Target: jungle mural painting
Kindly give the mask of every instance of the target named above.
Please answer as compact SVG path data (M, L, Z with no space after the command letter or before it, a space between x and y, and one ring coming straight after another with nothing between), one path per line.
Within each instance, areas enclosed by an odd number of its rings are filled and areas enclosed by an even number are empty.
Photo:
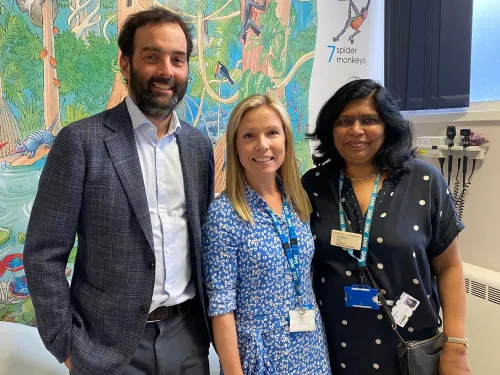
M308 112L307 107L317 28L316 0L28 0L0 0L0 320L35 325L34 313L23 269L23 248L26 230L39 179L46 157L59 130L70 123L115 106L128 95L118 65L117 31L129 14L152 7L167 8L185 17L192 27L194 50L191 58L188 92L177 110L178 116L204 132L213 142L216 161L216 192L220 193L225 188L224 159L226 122L232 109L241 98L256 93L272 92L284 101L292 118L297 156L302 174L311 167L310 151L304 136L308 126ZM66 267L66 274L70 282L78 242L77 238Z

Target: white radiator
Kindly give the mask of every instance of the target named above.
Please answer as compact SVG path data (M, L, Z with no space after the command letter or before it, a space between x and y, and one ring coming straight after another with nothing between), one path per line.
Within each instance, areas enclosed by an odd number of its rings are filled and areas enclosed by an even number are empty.
M500 363L499 359L500 351L500 273L487 269L464 263L463 265L466 290L467 310L466 330L470 345L468 352L468 357L473 375L500 375Z

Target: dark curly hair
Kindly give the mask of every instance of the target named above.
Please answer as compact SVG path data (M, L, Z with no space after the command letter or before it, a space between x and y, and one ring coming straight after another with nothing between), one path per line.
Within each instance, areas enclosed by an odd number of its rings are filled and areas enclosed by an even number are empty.
M123 55L132 59L133 53L133 49L134 37L137 29L146 25L157 25L166 23L169 24L173 23L179 25L182 29L186 37L187 45L187 60L188 62L193 49L193 42L189 27L182 17L165 9L159 8L152 8L147 10L141 11L133 14L128 17L123 24L118 39L118 45Z
M384 136L384 142L381 148L374 157L374 163L380 170L389 172L392 176L407 170L410 160L414 158L416 154L413 145L413 124L409 121L404 119L398 108L395 98L381 84L369 79L357 79L346 84L342 87L324 104L319 113L314 132L307 134L307 139L317 142L316 153L313 157L313 163L317 166L326 163L329 159L333 167L344 168L345 161L334 146L333 127L346 106L351 102L358 99L371 98L378 114L385 125Z

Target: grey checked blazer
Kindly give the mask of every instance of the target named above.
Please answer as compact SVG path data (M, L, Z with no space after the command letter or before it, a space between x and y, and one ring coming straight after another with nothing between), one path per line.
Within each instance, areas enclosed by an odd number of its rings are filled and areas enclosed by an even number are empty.
M28 227L24 252L24 263L29 288L35 309L37 326L46 348L61 362L71 355L72 374L83 375L120 374L131 359L143 333L153 293L155 274L155 261L152 230L145 189L131 120L126 105L124 101L116 107L67 126L60 131L47 158L40 180ZM201 226L214 193L214 162L212 145L207 136L183 122L177 137L185 189L192 273L197 289L196 299L201 311L206 311L201 269ZM70 288L65 276L66 263L74 242L78 234L78 250ZM204 315L208 333L208 319Z

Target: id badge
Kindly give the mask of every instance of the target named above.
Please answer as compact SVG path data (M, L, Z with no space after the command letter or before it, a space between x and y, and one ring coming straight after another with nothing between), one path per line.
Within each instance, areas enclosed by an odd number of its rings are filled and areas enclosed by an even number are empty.
M401 327L404 327L419 305L420 303L419 301L407 293L403 292L402 294L392 309L391 313L393 317L396 324Z
M354 307L371 309L375 310L379 310L378 290L364 285L353 285L344 287L345 293L345 303L346 307Z
M361 250L362 239L362 235L357 233L346 232L338 230L332 230L331 235L331 245L349 249L357 250Z
M311 309L297 309L289 311L290 319L290 332L297 332L312 331L316 330L315 314L315 310Z

